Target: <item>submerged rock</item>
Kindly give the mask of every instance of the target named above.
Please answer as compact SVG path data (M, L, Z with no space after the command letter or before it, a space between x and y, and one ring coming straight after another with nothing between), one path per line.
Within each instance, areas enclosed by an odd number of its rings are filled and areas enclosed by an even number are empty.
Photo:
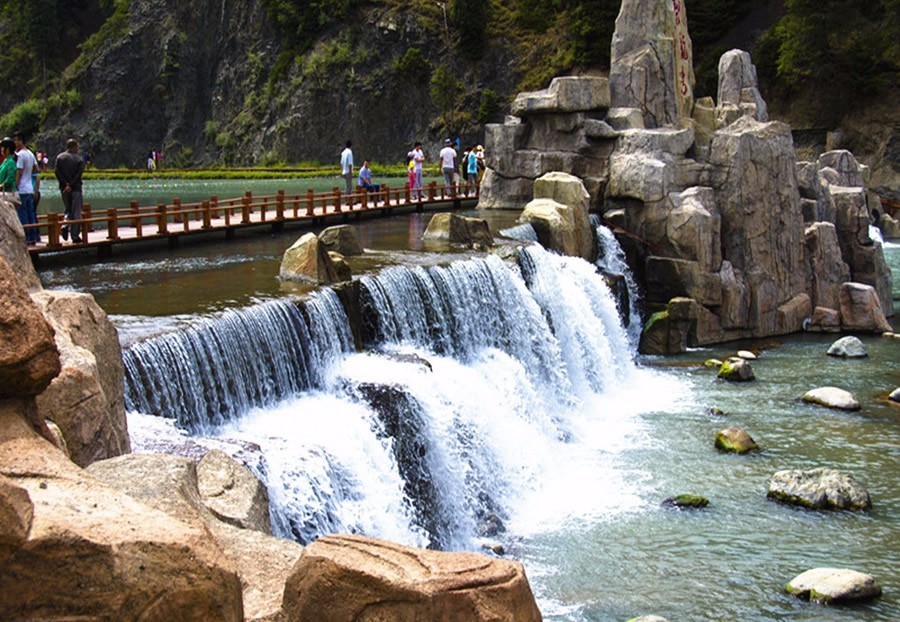
M715 447L721 451L740 454L744 454L759 449L758 445L747 432L741 429L732 427L720 431L716 434L715 443Z
M849 569L825 568L815 568L802 573L790 581L785 588L788 593L803 599L822 604L835 604L868 600L879 597L882 593L882 589L873 576Z
M860 339L854 336L846 336L834 342L828 349L827 354L830 356L846 358L863 358L868 356L868 352L866 347Z
M754 380L755 376L748 361L739 357L731 357L723 362L718 372L717 377L727 380L737 382L745 382Z
M767 497L781 502L814 509L857 510L867 510L871 508L871 501L868 491L851 476L831 469L818 468L811 470L785 470L777 472L773 475L768 488Z
M697 508L704 508L709 504L709 500L703 496L688 494L682 494L664 500L661 505L665 507L688 508L694 509Z
M890 393L889 398L892 401L896 402L900 402L900 388L897 388Z
M857 398L851 392L835 387L821 387L809 391L801 397L804 402L825 406L829 408L851 411L859 410L861 406Z

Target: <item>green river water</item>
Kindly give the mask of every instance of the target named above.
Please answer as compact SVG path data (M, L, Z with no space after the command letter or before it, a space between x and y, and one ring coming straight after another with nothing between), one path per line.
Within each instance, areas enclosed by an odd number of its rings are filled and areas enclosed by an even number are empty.
M640 413L641 442L622 453L624 471L641 484L643 503L641 510L610 515L578 516L523 538L509 553L524 563L546 620L622 621L651 612L677 622L708 620L875 621L900 620L900 580L896 564L900 548L900 406L887 402L886 394L900 385L900 341L865 335L869 358L843 361L824 355L835 335L800 334L762 341L725 344L671 357L644 357L639 362L677 380L682 392L667 411ZM115 261L95 265L92 253L41 259L41 276L45 286L90 292L118 325L123 343L167 329L201 314L303 291L303 286L281 284L276 277L281 255L305 230L299 229L275 233L238 235L232 242L214 236L170 250L160 246L143 246L113 255ZM770 475L780 469L828 467L851 473L871 492L874 508L866 513L804 511L765 500ZM447 260L448 247L421 243L429 213L355 221L367 253L350 261L355 275L395 264L431 264ZM85 200L102 207L136 198L148 204L178 196L186 201L215 194L221 197L238 196L247 188L258 194L304 191L311 182L244 182L90 182ZM797 574L817 566L847 567L874 575L885 590L881 600L852 607L820 607L786 596L782 587ZM721 383L701 363L709 357L721 358L744 347L761 353L753 368L758 380L744 384ZM798 398L809 389L830 384L852 391L864 405L860 412L846 413L804 405ZM712 447L716 431L730 426L745 428L763 449L750 457L720 454ZM709 508L696 512L664 510L657 501L686 491L710 498ZM885 254L895 275L895 302L900 288L900 244L887 244ZM482 213L494 232L515 223L516 213ZM566 481L558 485L574 499L592 490L565 491ZM726 416L711 415L710 407L720 408ZM337 179L316 181L333 188Z

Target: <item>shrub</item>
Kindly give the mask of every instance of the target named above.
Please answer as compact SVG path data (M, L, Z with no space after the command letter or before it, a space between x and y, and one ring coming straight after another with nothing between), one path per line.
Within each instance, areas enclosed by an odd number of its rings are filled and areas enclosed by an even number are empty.
M38 132L45 110L45 104L44 100L34 99L30 99L16 106L0 119L0 130L5 136L15 131L21 131L27 136L32 136Z

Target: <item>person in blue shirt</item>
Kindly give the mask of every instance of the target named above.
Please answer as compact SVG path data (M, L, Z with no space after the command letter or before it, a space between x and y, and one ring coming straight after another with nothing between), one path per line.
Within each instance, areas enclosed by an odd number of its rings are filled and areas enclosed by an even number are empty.
M358 182L359 186L365 189L369 192L380 192L380 184L373 184L368 161L364 161L362 167L359 171L358 178Z

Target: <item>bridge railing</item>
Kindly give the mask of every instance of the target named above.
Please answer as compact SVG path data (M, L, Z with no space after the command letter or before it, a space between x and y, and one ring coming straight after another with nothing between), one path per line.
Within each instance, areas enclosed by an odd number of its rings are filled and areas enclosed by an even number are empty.
M129 229L128 239L148 239L188 232L210 231L271 222L308 219L341 213L350 213L377 209L385 212L399 206L424 204L469 198L478 198L478 186L473 186L468 193L465 186L438 186L436 182L431 182L415 197L408 185L396 189L382 183L378 191L368 191L358 186L354 194L346 195L337 187L330 191L316 192L309 188L305 194L287 194L281 189L276 194L255 196L248 190L243 196L224 199L213 196L200 202L184 203L177 197L169 204L160 203L153 206L140 206L137 201L131 201L128 207L106 209L104 213L94 213L90 204L82 205L82 219L65 221L62 213L52 213L38 216L38 224L24 225L25 229L38 229L41 235L46 237L46 247L61 248L62 228L79 229L81 244L113 242L122 239L122 229Z

